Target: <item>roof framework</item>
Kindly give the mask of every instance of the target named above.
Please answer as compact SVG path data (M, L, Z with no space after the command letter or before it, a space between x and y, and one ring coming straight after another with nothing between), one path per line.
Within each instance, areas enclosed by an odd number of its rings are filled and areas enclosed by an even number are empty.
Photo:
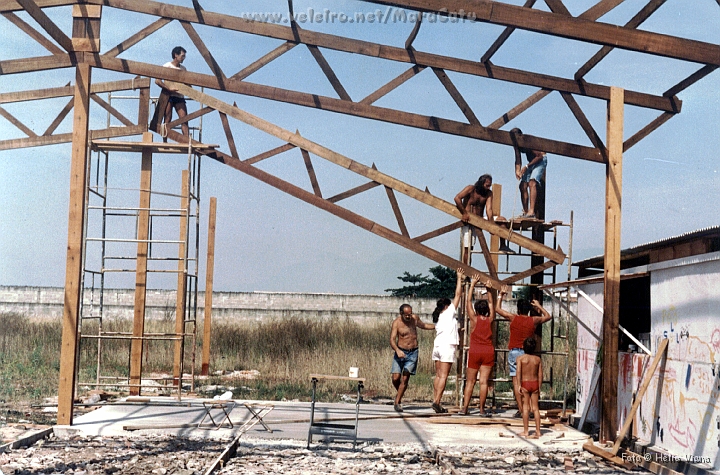
M288 25L261 22L204 9L197 0L189 7L145 0L0 0L0 14L50 55L0 61L0 75L36 72L75 67L76 84L39 90L0 94L0 104L72 96L45 131L36 132L0 105L0 115L15 126L25 137L0 140L0 151L72 141L73 155L63 351L74 356L73 324L77 332L83 212L84 163L88 139L131 136L159 128L156 120L149 122L147 108L140 107L137 120L131 120L96 94L103 92L141 89L141 100L149 101L149 77L181 83L180 90L205 106L186 118L185 122L214 111L220 115L230 152L208 151L207 155L333 214L443 264L461 267L462 263L426 246L423 241L457 228L458 210L451 204L368 166L359 164L301 136L278 127L190 86L254 97L420 129L507 145L513 145L607 165L608 173L608 220L606 238L618 252L606 257L606 273L619 273L620 175L622 154L681 111L682 103L676 95L720 67L719 45L638 29L666 0L649 0L624 26L601 22L601 18L622 4L624 0L601 0L574 17L562 0L526 0L522 7L492 0L445 0L361 1L502 27L502 32L478 60L421 51L412 46L424 24L418 20L403 45L382 44L303 28L294 20ZM584 79L614 48L692 63L696 70L658 95L647 91L620 90ZM517 29L598 46L597 52L568 77L497 65L492 60ZM182 72L120 56L161 29L178 21L208 66L210 73ZM558 93L589 141L590 146L541 136L512 134L502 128L552 93ZM335 97L252 82L246 79L296 47L306 47L334 91ZM426 70L430 69L465 118L461 121L376 105L379 100ZM352 98L324 52L332 51L352 54L404 64L405 71L363 98ZM532 87L536 91L494 120L484 125L449 73ZM206 28L243 33L281 41L279 46L237 71L224 71L200 34ZM400 232L393 231L336 205L341 200L379 186L384 186ZM411 238L394 194L400 192L453 218L453 223ZM309 153L355 172L370 181L365 184L329 198L322 196ZM257 162L298 147L308 170L312 191L299 188L253 166ZM153 18L152 22L109 49L101 49L101 27L104 7ZM239 157L228 121L229 116L282 139L286 144L245 160ZM472 217L470 224L524 246L547 259L546 263L506 279L509 283L564 261L562 250L527 242L523 238L481 218ZM581 97L608 102L608 130L605 144L577 99ZM654 110L655 117L626 140L622 136L622 106ZM606 327L617 333L617 314L619 277L606 277ZM75 374L61 374L60 423L72 423L72 390ZM91 100L123 124L119 128L89 130L89 104ZM47 8L73 6L72 33L64 32L46 13ZM91 69L114 71L134 78L92 85ZM613 434L614 406L611 392L603 396L610 426L603 434ZM55 134L57 127L73 111L73 133ZM185 143L188 138L169 130L168 137ZM613 382L612 360L608 364L604 377ZM26 14L40 26L39 30L23 19ZM500 284L494 272L489 273L494 285ZM293 12L293 1L288 0L288 11ZM614 341L606 337L606 349Z

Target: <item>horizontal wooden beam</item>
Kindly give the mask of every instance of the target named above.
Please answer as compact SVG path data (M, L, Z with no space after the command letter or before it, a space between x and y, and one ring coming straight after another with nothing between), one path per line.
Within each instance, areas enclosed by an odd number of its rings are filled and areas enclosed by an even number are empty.
M0 104L37 100L52 98L73 96L74 92L74 86L70 86L23 91L7 93L0 93ZM102 83L95 83L91 85L91 93L94 94L148 88L150 84L149 78L138 78L134 80L126 80Z
M434 196L383 173L371 167L366 166L327 148L260 118L182 84L177 84L178 92L228 115L249 125L276 137L285 142L293 144L324 159L372 180L443 212L461 220L462 215L455 205ZM561 249L555 250L517 233L513 233L508 229L495 223L472 214L469 220L470 224L504 238L551 260L557 263L563 263L565 256Z
M632 29L610 24L517 6L491 0L361 0L368 3L387 5L419 11L446 15L450 12L464 12L475 15L474 21L490 23L586 42L698 63L720 65L720 45L651 32Z
M50 70L71 67L76 65L76 60L66 53L62 55L56 55L26 58L11 60L0 61L0 75L14 74Z
M15 149L26 148L72 142L72 133L61 134L18 139L13 139L0 141L0 151ZM147 126L143 125L134 125L131 127L114 127L107 129L94 130L90 131L90 135L91 139L96 139L117 137L139 135L147 131Z
M36 4L41 8L60 6L73 5L80 2L77 0L36 0ZM10 12L21 11L25 9L15 0L0 0L0 12Z
M150 0L88 0L88 3L100 4L115 8L212 26L251 34L340 51L428 67L434 67L461 73L577 94L609 101L610 96L609 87L585 82L580 84L574 80L481 63L473 61L433 54L365 41L301 29L296 29L286 26L261 22L205 11L199 16L196 9L160 3ZM630 105L650 108L677 113L680 102L676 99L659 96L632 91L625 91L625 102Z
M451 120L400 111L366 104L354 103L333 98L229 79L224 83L225 89L221 88L216 78L211 75L176 70L155 65L97 55L87 54L85 60L94 67L164 79L175 82L189 84L304 106L423 129L488 141L513 146L513 138L509 132L484 128L480 126ZM599 151L594 148L526 135L518 140L521 147L544 151L555 154L603 163L603 159Z

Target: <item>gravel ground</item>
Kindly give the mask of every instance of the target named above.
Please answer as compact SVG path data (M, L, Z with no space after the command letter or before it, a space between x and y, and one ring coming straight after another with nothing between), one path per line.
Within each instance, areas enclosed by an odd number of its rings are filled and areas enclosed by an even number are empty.
M476 446L430 447L413 444L376 444L361 446L356 450L346 444L316 445L310 450L305 450L305 443L300 441L275 441L242 439L237 455L216 473L224 475L284 474L384 474L401 473L405 475L428 474L524 474L547 475L568 473L566 466L574 472L592 474L633 473L648 473L641 470L632 472L610 465L586 452L537 452L518 450L495 450ZM202 475L218 457L230 440L223 441L177 438L170 436L147 436L127 438L77 437L62 439L53 436L30 447L13 450L0 455L0 469L4 475L64 474L80 475L117 474Z

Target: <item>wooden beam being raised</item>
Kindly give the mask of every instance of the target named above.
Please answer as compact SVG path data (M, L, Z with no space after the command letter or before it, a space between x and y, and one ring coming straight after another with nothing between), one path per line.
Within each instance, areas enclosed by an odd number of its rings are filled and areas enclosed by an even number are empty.
M201 375L207 376L209 373L209 369L211 349L212 310L214 273L216 221L217 197L211 197L209 206L208 217L207 248L206 271L206 282L205 287L203 333L202 358Z
M450 203L371 168L354 161L329 149L304 138L298 134L294 134L262 119L182 84L177 84L178 91L182 94L224 113L251 126L276 137L285 142L291 143L333 163L393 189L435 208L458 219L462 218L461 214L455 205ZM468 223L497 235L558 263L563 263L565 256L562 250L554 250L517 233L513 233L509 229L472 214Z

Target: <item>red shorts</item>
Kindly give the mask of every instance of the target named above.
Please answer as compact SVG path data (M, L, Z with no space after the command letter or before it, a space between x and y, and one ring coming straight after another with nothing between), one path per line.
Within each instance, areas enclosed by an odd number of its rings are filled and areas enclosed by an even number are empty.
M539 391L539 381L535 380L531 381L521 381L521 387L525 389L531 394L535 392Z
M491 346L484 345L477 347L471 347L468 356L468 367L472 369L478 369L482 366L494 366L495 360L495 349Z

